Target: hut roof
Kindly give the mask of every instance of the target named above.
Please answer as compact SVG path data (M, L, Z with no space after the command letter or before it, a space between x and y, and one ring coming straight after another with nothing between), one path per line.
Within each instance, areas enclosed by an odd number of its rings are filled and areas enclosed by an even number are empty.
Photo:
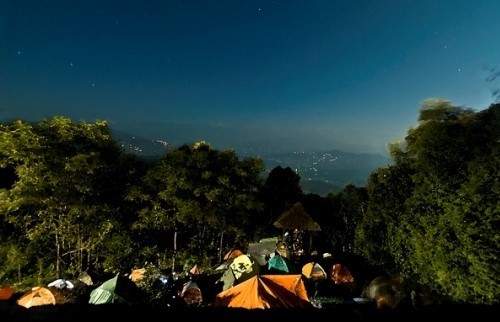
M312 219L312 218L305 210L303 206L300 202L296 202L290 209L283 212L278 219L274 222L274 226L278 228L287 229L296 229L310 231L320 231L321 229L318 223Z

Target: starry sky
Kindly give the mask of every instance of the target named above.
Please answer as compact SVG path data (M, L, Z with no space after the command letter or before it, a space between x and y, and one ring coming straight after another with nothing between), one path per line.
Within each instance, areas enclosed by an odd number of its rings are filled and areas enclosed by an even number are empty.
M387 153L387 144L404 138L409 128L417 124L420 106L428 98L439 98L479 111L495 102L497 68L500 62L500 0L306 0L135 0L0 0L0 121L19 119L37 121L59 115L79 121L107 120L112 128L146 138L166 140L176 145L204 140L219 149L261 145L278 149L328 150L339 149L348 152Z

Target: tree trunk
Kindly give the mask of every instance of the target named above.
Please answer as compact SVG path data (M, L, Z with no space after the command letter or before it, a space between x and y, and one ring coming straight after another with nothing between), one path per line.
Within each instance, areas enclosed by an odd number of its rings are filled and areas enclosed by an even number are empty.
M58 231L56 230L55 238L56 240L56 278L59 279L60 277L60 271L61 259L60 255L61 251L60 242L60 237Z
M224 233L222 232L220 236L220 243L219 250L219 254L218 259L219 257L219 263L223 262L222 261L222 258L223 240Z
M175 229L173 241L173 248L172 265L172 274L175 273L175 260L177 248L177 230Z

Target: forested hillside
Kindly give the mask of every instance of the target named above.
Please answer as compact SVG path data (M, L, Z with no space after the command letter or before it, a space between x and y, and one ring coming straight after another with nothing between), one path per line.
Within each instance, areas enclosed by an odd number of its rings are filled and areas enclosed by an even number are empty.
M277 217L300 201L309 215L321 226L321 230L311 236L312 246L306 250L358 256L365 262L390 274L400 274L410 281L415 289L440 294L458 303L495 304L500 300L499 276L500 174L500 104L495 104L479 112L452 105L444 100L422 106L416 127L409 130L404 141L391 144L392 164L378 168L368 176L365 186L347 185L339 192L321 196L304 192L300 187L301 175L289 167L276 166L265 177L263 160L257 157L240 158L233 150L219 150L205 142L182 146L167 152L156 160L147 160L124 151L112 134L106 121L85 124L60 116L34 124L19 120L0 125L0 260L2 264L0 283L21 287L44 283L60 277L73 277L83 272L127 272L148 262L163 270L184 269L196 264L208 269L220 263L222 254L232 248L246 249L249 243L268 237L281 237L284 231L273 225Z

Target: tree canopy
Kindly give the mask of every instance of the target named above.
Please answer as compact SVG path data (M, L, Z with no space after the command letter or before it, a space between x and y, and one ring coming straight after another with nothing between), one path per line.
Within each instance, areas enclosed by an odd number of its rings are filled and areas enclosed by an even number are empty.
M404 144L391 147L395 164L389 167L375 171L371 176L368 184L369 200L368 212L358 228L356 246L359 252L375 263L385 265L403 273L416 283L426 288L446 295L457 302L480 303L498 303L500 292L499 278L500 268L498 264L499 248L500 201L498 194L500 183L499 141L500 137L500 105L496 104L481 112L474 112L441 100L426 102L421 111L418 126L409 130Z

